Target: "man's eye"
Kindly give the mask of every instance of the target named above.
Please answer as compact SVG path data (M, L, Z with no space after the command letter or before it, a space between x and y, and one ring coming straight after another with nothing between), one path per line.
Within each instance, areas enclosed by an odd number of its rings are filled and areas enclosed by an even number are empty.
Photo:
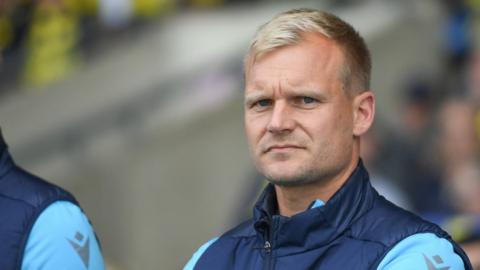
M315 102L317 101L313 98L309 97L304 96L306 97L302 97L302 100L304 104L310 104Z
M313 98L309 97L300 97L299 100L300 98L300 103L305 104L312 104L317 102L317 100Z
M258 107L265 107L271 105L271 101L267 99L264 99L257 101L256 104Z

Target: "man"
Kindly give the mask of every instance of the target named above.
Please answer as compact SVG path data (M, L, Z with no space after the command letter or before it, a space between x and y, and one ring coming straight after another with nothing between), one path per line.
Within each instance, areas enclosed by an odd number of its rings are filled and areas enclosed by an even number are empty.
M245 126L251 153L257 168L270 182L255 206L253 219L208 242L197 251L184 269L206 270L225 269L285 269L370 270L441 269L445 270L472 269L466 255L441 229L390 203L371 187L368 174L359 157L360 136L368 130L373 122L375 98L369 87L371 64L368 50L363 40L351 26L333 15L316 10L302 9L281 13L259 29L251 45L245 61Z
M103 260L95 234L87 218L72 195L66 191L35 176L16 166L9 153L0 132L0 270L56 270L60 269L77 270L100 270L105 269Z

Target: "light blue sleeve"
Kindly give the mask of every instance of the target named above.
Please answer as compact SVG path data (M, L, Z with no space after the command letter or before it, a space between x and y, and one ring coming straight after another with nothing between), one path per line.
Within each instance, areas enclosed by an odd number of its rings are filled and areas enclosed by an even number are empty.
M182 270L193 270L197 262L206 250L217 240L218 240L218 237L215 237L206 243L201 246L193 255L192 257Z
M461 258L454 252L452 244L450 242L431 233L422 233L410 236L401 241L387 254L378 267L377 270L404 270L408 269L423 270L464 270L464 264Z
M52 204L45 209L36 220L28 238L24 253L21 270L56 270L60 269L79 270L101 270L105 269L103 260L99 246L93 230L87 218L78 206L66 201L60 201Z

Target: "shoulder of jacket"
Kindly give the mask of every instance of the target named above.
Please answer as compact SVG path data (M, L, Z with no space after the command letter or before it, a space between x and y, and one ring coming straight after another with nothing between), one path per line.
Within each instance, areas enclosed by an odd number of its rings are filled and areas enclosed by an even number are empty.
M432 233L442 238L449 238L448 234L435 224L431 223L408 211L397 206L384 198L380 196L375 202L373 208L358 220L355 223L351 232L353 237L362 240L370 241L379 243L386 247L390 247L402 240L412 235L420 233ZM369 226L365 226L367 222Z
M30 173L19 167L13 166L0 180L0 196L6 199L9 199L18 203L22 203L32 207L39 207L43 208L55 201L59 200L63 200L71 202L74 204L79 205L72 194L56 185Z

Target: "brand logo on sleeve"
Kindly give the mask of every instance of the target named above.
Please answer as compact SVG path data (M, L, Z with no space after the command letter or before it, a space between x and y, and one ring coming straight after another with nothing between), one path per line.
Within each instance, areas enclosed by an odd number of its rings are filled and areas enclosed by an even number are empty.
M442 258L438 255L436 255L432 257L435 262L435 264L424 254L423 255L428 268L428 270L449 270L450 268L449 266L439 267L435 266L436 263L437 264L443 264L443 262Z
M89 239L88 237L85 239L84 235L79 232L77 232L73 240L69 239L67 239L72 247L73 247L81 259L87 269L88 269L89 261Z

